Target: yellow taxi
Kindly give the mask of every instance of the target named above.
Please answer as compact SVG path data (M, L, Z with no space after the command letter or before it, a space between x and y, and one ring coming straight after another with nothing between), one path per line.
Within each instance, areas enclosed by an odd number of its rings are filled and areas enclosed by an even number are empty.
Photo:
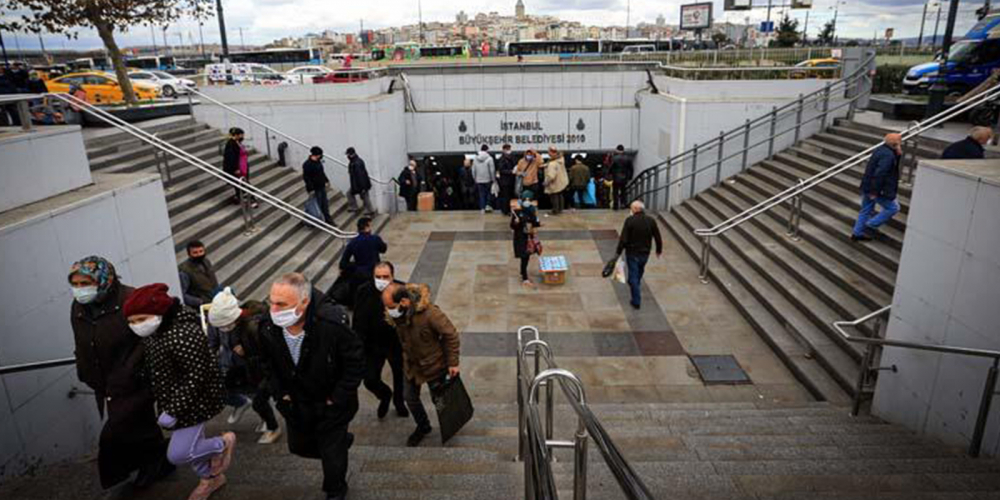
M87 101L92 104L110 104L123 102L124 98L122 90L116 78L112 74L96 71L88 71L68 74L54 78L45 82L49 92L55 92L64 93L69 92L71 85L76 85L81 87L87 95ZM139 101L155 99L159 97L160 92L156 85L136 82L132 82L132 87Z
M796 69L792 71L790 75L792 79L815 78L833 78L837 76L836 70L828 69L811 70L811 68L833 68L841 66L841 60L834 58L818 58L803 61L795 65Z

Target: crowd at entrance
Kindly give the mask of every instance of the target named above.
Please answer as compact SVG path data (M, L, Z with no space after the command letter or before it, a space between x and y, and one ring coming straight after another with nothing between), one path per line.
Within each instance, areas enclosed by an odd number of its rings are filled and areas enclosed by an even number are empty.
M401 197L406 200L407 210L479 210L483 212L499 211L509 216L511 200L518 200L525 191L531 191L539 208L551 210L551 215L557 215L566 209L604 208L623 209L629 207L624 190L634 173L632 156L620 145L612 152L598 156L582 152L573 154L550 147L544 152L533 149L515 153L511 145L505 144L498 153L485 145L471 158L430 156L411 159L397 178Z

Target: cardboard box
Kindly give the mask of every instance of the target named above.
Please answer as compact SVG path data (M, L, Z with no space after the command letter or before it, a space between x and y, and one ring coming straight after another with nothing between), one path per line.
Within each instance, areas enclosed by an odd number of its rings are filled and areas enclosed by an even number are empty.
M435 207L435 196L433 192L424 192L418 194L418 211L433 211Z
M539 259L539 267L543 277L543 283L549 285L560 285L565 284L568 270L568 262L564 256L546 256Z

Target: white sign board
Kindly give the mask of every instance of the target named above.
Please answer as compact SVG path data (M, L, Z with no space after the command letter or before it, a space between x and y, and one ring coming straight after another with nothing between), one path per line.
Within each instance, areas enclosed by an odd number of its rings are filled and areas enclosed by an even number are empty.
M696 4L681 5L680 29L685 30L695 30L711 28L713 3L698 3Z

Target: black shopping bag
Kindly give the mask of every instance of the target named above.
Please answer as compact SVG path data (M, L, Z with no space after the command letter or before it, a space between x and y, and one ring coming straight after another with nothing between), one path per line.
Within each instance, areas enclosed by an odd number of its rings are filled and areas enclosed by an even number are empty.
M607 278L611 276L614 272L618 259L617 255L607 262L602 270L602 277Z
M438 417L442 442L443 444L460 431L473 417L474 409L470 398L460 377L451 378L446 376L436 384L429 384L431 395Z

